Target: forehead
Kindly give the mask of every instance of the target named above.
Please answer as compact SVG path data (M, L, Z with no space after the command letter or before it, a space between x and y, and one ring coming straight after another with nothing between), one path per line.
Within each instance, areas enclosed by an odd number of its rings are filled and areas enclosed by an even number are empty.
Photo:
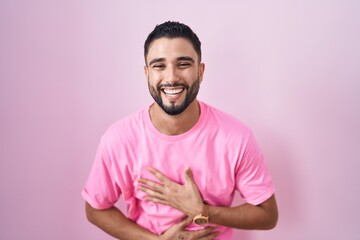
M176 59L179 57L181 57L185 56L192 57L195 61L199 60L196 52L190 41L184 38L160 38L155 40L150 44L147 57L146 58L147 62L150 62L152 59L157 58L164 58L171 61L171 60Z

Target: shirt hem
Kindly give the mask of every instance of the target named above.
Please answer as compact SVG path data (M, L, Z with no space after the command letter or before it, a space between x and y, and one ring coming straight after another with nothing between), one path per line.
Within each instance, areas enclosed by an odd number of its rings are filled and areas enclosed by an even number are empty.
M273 186L269 188L268 191L265 192L259 196L253 199L248 200L246 199L244 200L248 203L254 205L258 205L269 199L275 192L275 188Z
M94 199L92 199L85 189L83 189L81 194L84 200L88 203L94 208L100 210L108 209L109 208L113 206L113 205L110 204L106 205L101 204L97 203Z

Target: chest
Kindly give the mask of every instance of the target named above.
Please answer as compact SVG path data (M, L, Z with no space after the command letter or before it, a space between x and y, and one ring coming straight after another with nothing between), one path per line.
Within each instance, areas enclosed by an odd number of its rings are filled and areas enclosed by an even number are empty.
M164 142L158 143L154 141L139 141L135 149L136 152L131 159L126 160L127 168L134 184L139 177L144 177L152 180L157 181L155 177L147 170L148 165L160 171L173 181L183 185L185 170L190 167L193 173L194 179L202 195L204 200L210 203L220 205L229 205L232 201L235 185L235 168L237 159L233 157L225 143L216 141L203 141L198 140L186 142Z

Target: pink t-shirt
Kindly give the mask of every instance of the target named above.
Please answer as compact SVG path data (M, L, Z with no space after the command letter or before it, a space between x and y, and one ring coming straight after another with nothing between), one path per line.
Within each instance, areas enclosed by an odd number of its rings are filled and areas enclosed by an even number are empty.
M128 217L145 228L157 234L162 233L175 223L179 222L185 216L181 212L168 206L150 202L144 200L144 193L136 189L138 178L143 177L157 181L148 171L146 167L151 166L159 170L175 182L184 183L184 172L189 166L192 170L194 179L204 200L210 205L221 206L230 206L236 189L243 199L250 204L257 205L268 199L274 192L272 181L262 154L251 131L235 118L200 101L201 115L195 126L184 134L170 136L160 133L153 125L149 116L148 107L130 116L119 121L110 127L101 139L91 173L81 195L89 204L98 209L105 209L114 205L122 194L127 205ZM223 232L216 239L231 239L232 229L220 226L216 229ZM190 225L188 229L200 229L195 225Z

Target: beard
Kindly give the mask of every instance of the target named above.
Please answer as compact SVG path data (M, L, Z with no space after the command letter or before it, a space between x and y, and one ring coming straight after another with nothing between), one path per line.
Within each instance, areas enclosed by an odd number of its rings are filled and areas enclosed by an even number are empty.
M192 84L194 85L190 86L184 83L166 84L162 84L160 85L156 88L152 86L151 86L148 81L148 86L150 93L154 100L160 107L163 111L169 115L173 115L172 116L180 114L192 103L197 96L200 86L200 80L198 79ZM179 87L179 86L183 87L186 91L186 95L184 100L180 105L176 105L175 102L170 102L170 105L165 105L162 99L161 94L162 91L161 88L166 87Z

